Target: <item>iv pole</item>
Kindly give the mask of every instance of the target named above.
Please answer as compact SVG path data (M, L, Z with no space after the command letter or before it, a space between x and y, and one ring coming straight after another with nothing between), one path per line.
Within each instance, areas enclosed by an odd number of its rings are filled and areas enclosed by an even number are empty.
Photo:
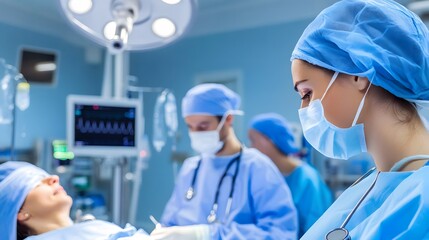
M15 84L13 92L13 103L12 114L11 137L11 142L10 157L10 161L14 161L15 159L15 148L16 122L16 100L17 90L18 84Z
M167 44L177 39L184 34L190 23L196 4L196 0L181 0L176 3L171 3L165 0L161 1L157 0L120 0L100 1L92 6L91 11L83 14L75 11L69 7L69 0L60 0L61 8L72 25L86 34L89 38L102 45L107 46L110 52L116 53L114 57L107 55L106 60L105 76L103 83L102 96L107 97L112 97L119 99L126 97L127 83L125 80L128 75L128 67L129 55L122 50L142 50L156 48ZM114 170L113 189L113 199L112 214L113 222L120 224L120 213L122 197L122 172L126 161L122 158L115 162ZM98 26L113 22L114 29L113 36L109 36L111 32ZM113 77L114 87L112 95L112 58L114 58L114 72ZM92 17L87 17L91 14L96 14Z
M125 51L114 54L114 55L106 51L105 62L104 76L102 90L102 96L108 98L112 97L112 94L114 99L122 99L126 97L125 90L128 84L125 78L128 74L128 60L129 54ZM122 187L123 174L123 170L126 164L124 157L120 157L112 159L114 163L113 168L113 183L112 216L112 221L117 224L122 225L121 210L121 206L123 206L123 191Z

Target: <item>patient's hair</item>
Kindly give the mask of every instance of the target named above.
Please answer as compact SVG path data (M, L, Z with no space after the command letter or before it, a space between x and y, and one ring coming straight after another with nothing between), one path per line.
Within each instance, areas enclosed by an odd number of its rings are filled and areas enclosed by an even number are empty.
M32 235L30 230L26 225L22 224L18 221L17 222L17 240L23 240L28 237Z

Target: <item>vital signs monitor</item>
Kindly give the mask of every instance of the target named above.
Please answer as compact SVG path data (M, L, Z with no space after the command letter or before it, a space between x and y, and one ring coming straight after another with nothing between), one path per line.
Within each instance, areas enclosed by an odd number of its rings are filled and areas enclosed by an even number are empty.
M69 95L67 99L67 139L69 150L73 152L76 156L111 156L115 157L122 156L137 156L139 149L140 141L143 135L141 131L142 127L142 106L140 101L129 99L119 99L105 98L97 96L77 95Z

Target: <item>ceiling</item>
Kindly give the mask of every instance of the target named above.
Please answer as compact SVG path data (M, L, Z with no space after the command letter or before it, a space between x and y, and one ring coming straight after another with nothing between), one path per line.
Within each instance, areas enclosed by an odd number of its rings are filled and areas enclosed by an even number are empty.
M307 19L315 17L322 9L337 1L338 0L232 0L198 0L197 12L188 35L194 36L218 33L275 24L303 19ZM93 44L83 38L73 30L62 15L58 6L59 0L0 0L0 21L7 24L48 34L61 37L76 44L88 46ZM397 0L405 5L412 0Z

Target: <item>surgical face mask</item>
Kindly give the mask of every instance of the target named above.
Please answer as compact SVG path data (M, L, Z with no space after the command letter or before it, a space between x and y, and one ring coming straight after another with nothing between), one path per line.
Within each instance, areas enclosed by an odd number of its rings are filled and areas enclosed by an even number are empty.
M370 86L369 86L360 103L351 127L347 128L339 128L328 121L325 116L322 101L330 87L336 79L339 73L335 72L325 92L320 100L318 99L310 102L309 106L299 110L299 116L305 138L313 147L324 155L330 158L341 159L348 159L351 157L367 151L363 124L356 124L363 107L365 98Z
M220 131L224 124L227 115L224 115L218 126L216 130L206 131L201 131L189 132L189 134L191 142L191 147L196 151L203 155L210 155L208 156L214 155L220 150L221 150L224 144L220 139Z

